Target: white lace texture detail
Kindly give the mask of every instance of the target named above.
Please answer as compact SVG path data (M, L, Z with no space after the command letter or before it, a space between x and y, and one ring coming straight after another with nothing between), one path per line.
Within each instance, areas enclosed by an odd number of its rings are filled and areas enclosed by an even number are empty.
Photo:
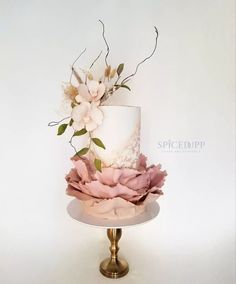
M121 147L119 151L116 151L112 157L114 157L113 160L112 164L110 166L114 168L120 168L124 167L131 168L136 168L137 161L139 157L140 151L140 122L138 122L133 133L125 144Z

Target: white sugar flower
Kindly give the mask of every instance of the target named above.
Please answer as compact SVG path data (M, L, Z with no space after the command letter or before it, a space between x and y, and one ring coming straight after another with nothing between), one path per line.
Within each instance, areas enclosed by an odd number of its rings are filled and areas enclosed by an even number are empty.
M73 120L73 124L72 125L75 130L80 130L85 127L87 131L92 131L102 124L103 116L103 114L101 110L95 104L87 102L82 102L82 103L78 105L73 108L71 116Z
M88 84L80 84L78 88L79 93L75 98L78 103L85 102L99 102L104 93L106 88L104 84L94 80L90 80L86 83Z

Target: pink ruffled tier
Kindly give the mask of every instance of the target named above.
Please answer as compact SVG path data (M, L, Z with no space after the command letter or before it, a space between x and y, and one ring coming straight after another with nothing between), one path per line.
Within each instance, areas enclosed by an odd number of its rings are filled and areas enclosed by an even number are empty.
M68 184L67 190L67 194L75 197L82 201L84 206L84 210L91 215L102 218L111 219L121 219L133 217L143 212L147 204L156 200L162 193L161 188L165 182L166 171L161 171L161 165L152 165L147 167L146 162L147 158L141 154L137 163L137 169L123 168L110 168L112 167L102 168L102 172L96 171L92 162L88 159L84 157L73 157L72 159L74 166L66 177L66 180Z

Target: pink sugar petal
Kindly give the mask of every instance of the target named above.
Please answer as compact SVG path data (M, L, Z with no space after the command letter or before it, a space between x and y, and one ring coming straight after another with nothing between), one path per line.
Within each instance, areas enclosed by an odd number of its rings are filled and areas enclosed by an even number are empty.
M145 174L141 174L138 176L129 180L126 184L126 186L132 189L137 191L138 190L144 188L148 188L151 180L150 177L151 176L147 173L143 173Z
M86 187L91 195L95 197L102 198L112 198L115 196L112 196L112 192L110 187L101 183L97 180L95 181L91 181L90 183L86 183Z
M155 186L153 187L147 190L149 191L146 192L154 193L158 193L159 195L163 195L163 191L157 186Z
M114 191L114 197L117 196L121 197L127 200L129 200L131 197L139 195L137 192L131 189L126 186L122 185L118 183L113 189Z
M158 196L163 195L163 193L159 188L155 187L147 189L141 193L142 192L137 192L141 195L133 197L128 201L133 202L137 202L141 200L142 198L142 202L146 199L149 194L154 194Z
M156 166L154 166L149 168L147 172L150 174L151 181L150 186L151 187L156 186L160 187L163 186L165 178L166 174L167 175L166 171L161 171L160 169L160 165Z
M87 213L94 216L106 219L124 219L131 218L143 212L144 210L144 206L137 206L119 197L116 197L116 198L105 200L96 201L92 200L87 200L89 201L84 202L84 208Z
M146 193L148 189L146 188L142 188L135 191L140 195L144 195Z
M77 161L82 161L86 166L88 171L91 176L95 173L96 170L95 169L94 163L91 161L93 161L95 157L93 157L92 153L88 153L90 154L88 155L92 157L89 157L89 159L85 156L81 157L77 155L76 155L71 158L72 162Z
M119 183L125 185L133 178L135 178L138 174L139 176L140 172L136 170L127 168L122 168L124 169L120 169L122 170L122 174L119 179Z
M102 172L96 172L95 177L97 179L102 183L106 185L113 186L117 184L118 182L124 185L131 179L135 177L139 174L139 172L133 169L125 168L120 169L110 168L104 168L103 167Z
M76 168L72 169L66 177L66 180L68 184L68 194L75 195L80 199L96 199L96 204L102 200L104 201L117 198L121 198L124 202L129 202L133 204L143 204L152 198L157 198L164 193L160 189L163 185L167 174L166 171L161 171L161 165L153 165L147 168L146 163L146 158L144 155L140 155L138 166L138 170L127 168L103 168L101 173L95 170L93 162L94 158L79 157L77 156L73 157L72 160Z
M91 193L87 187L85 183L84 185L81 181L79 184L79 188L82 193L83 191L83 193L91 196Z
M110 187L106 185L102 184L98 181L93 181L89 183L86 183L86 186L91 195L95 197L102 198L113 198L118 196L128 200L131 197L138 195L138 193L134 191L123 185L119 184L118 184L114 187Z
M73 161L73 163L76 169L79 176L82 180L82 181L87 182L91 181L91 177L90 176L87 168L85 162L81 160L76 160L78 161Z
M120 176L122 172L120 169L108 168L104 168L103 167L102 172L98 172L98 170L95 174L95 178L100 182L106 185L113 186L117 183Z
M80 186L78 182L71 181L67 183L69 184L69 185L75 189L80 190Z
M75 190L71 187L69 185L66 191L66 192L69 196L73 196L80 200L88 200L92 199L92 197L81 192L77 190Z
M147 157L144 155L142 154L141 153L137 162L137 170L140 171L146 171L147 165L146 166Z
M67 174L65 178L67 182L72 181L79 181L79 177L77 173L76 169L71 169L69 173Z
M143 203L146 205L152 202L154 202L161 196L157 194L149 193L146 197Z

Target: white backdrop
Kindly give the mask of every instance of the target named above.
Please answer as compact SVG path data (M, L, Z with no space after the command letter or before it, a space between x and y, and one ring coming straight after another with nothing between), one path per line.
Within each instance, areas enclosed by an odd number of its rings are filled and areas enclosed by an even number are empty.
M0 153L0 231L0 284L67 284L114 283L99 274L97 265L108 253L105 231L84 226L69 218L65 209L70 199L65 193L64 175L72 167L68 157L73 153L67 142L69 137L56 137L56 129L47 128L47 122L59 118L58 112L62 97L61 84L68 79L70 65L83 48L87 47L87 53L80 62L85 68L104 46L98 19L102 19L106 25L106 34L111 48L110 61L113 66L125 61L125 73L132 72L138 61L149 53L153 45L153 25L157 26L160 32L157 52L151 60L142 66L131 84L132 92L124 91L114 96L110 103L138 105L142 106L142 150L149 158L150 162L161 163L169 175L164 188L165 194L160 200L161 212L155 220L145 225L124 230L121 242L121 253L129 260L130 272L125 278L116 281L120 283L205 284L231 284L235 282L235 221L234 217L235 127L234 115L235 69L235 6L232 0L185 0L105 1L55 0L23 1L0 0L0 104L1 126ZM167 151L158 147L159 143L166 140L177 141L204 141L204 146L198 151Z

